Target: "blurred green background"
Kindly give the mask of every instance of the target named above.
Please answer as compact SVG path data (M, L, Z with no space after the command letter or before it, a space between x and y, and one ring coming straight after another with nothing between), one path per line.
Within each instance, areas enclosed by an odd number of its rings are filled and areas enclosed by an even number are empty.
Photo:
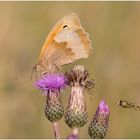
M0 2L0 77L1 81L0 88L0 138L54 138L51 123L44 117L44 111L45 97L42 96L40 91L33 87L32 82L30 77L32 68L37 62L41 48L49 32L59 19L70 12L76 12L80 17L82 25L89 34L93 43L94 53L86 60L82 60L66 67L65 70L72 67L76 64L83 64L90 70L91 76L97 82L92 100L90 100L90 96L86 93L86 97L89 114L89 121L84 127L80 129L80 138L89 138L87 132L87 128L102 97L109 106L111 113L108 134L106 138L140 138L140 112L132 109L124 109L118 106L118 101L121 99L138 104L140 105L140 2ZM64 139L71 131L65 123L63 118L59 123L61 134ZM63 92L63 101L66 108L69 95L69 92Z

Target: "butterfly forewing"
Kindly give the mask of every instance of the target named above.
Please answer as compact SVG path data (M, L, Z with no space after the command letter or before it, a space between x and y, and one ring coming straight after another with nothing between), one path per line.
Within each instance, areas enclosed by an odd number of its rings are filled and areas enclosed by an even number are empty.
M91 43L88 37L88 35L81 26L79 18L75 13L72 13L62 18L54 27L48 36L42 48L38 65L40 66L41 71L48 70L46 69L51 69L51 65L54 64L60 66L71 63L79 59L84 58L88 58L91 48Z

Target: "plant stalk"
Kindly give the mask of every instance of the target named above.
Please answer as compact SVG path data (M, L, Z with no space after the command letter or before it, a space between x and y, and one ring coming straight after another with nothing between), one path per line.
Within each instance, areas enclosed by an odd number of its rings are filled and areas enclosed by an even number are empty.
M54 134L56 139L60 139L60 134L58 124L57 122L53 122L53 124Z

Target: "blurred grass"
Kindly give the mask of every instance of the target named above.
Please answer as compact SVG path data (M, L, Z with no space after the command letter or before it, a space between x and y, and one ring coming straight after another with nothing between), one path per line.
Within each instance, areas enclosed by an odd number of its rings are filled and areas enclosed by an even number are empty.
M121 99L140 104L140 38L139 40L140 32L140 2L0 2L0 28L1 26L0 35L0 65L0 76L1 80L0 89L0 138L54 138L51 123L47 121L44 115L44 97L32 86L32 82L30 78L31 68L36 64L41 48L48 33L58 20L65 15L71 12L75 12L80 16L81 22L86 31L88 32L93 43L94 51L93 55L87 60L76 62L76 64L83 64L88 67L91 73L91 77L95 79L97 82L92 102L87 94L86 94L90 120L80 131L80 138L89 138L87 132L87 128L99 102L103 97L110 108L111 112L109 130L107 138L140 138L140 112L120 108L116 103ZM63 120L60 121L61 129L61 133L64 139L70 131L70 130ZM69 95L70 94L66 92L68 95L63 97L63 101L66 107ZM74 64L65 68L67 69L73 66Z

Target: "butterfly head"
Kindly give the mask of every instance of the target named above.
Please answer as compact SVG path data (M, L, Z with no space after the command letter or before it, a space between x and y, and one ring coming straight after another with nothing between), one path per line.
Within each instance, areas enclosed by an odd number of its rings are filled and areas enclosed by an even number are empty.
M33 70L37 72L41 70L41 69L40 65L36 64L33 68Z

